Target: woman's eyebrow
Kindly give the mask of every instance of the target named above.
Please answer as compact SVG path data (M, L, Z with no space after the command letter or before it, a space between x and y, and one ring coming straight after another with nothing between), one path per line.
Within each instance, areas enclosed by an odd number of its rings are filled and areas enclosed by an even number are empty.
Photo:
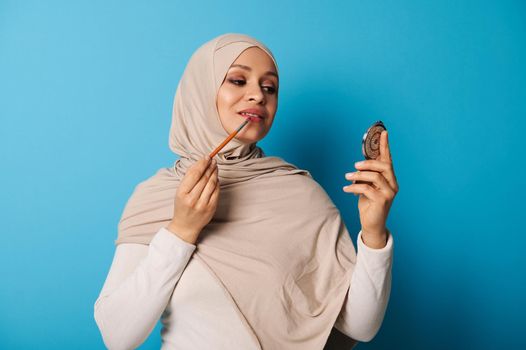
M237 67L250 71L252 70L251 67L245 65L237 64L233 64L235 65L231 65L231 69L233 67ZM274 76L279 79L278 74L272 71L268 71L264 74L266 75L270 75Z

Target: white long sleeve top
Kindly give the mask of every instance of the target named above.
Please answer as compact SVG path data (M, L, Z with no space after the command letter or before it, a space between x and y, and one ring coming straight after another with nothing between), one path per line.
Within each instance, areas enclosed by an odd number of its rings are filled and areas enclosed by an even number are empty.
M191 258L196 246L185 241L163 227L155 235L149 245L126 243L117 245L112 263L104 285L94 305L94 317L107 349L135 349L145 341L161 317L162 327L161 333L162 342L161 349L225 349L261 350L260 344L245 326L222 288L199 260ZM362 240L360 231L357 238L357 260L347 295L341 311L334 325L339 331L356 340L364 342L371 341L378 331L384 318L391 289L391 275L393 252L393 239L389 230L387 245L380 249L369 248Z

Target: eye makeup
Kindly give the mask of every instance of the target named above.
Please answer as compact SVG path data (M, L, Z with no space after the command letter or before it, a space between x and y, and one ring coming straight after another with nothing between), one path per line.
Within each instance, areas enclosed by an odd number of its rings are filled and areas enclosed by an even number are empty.
M227 81L232 84L238 86L242 86L246 84L246 82L244 79L240 78L227 78ZM275 84L271 84L269 85L261 85L261 86L267 93L272 94L276 93L277 88L273 85Z

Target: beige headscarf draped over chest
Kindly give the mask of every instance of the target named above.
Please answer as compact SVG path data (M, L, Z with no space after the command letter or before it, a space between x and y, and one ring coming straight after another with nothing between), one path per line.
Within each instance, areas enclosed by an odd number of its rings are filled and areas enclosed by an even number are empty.
M199 259L225 290L247 330L262 349L322 349L344 302L356 260L356 252L340 213L322 187L313 179L308 171L300 169L278 157L267 157L257 144L244 144L234 138L216 157L219 169L220 193L218 207L212 220L201 232L193 258ZM157 173L137 185L126 205L120 221L116 244L127 242L148 244L161 227L166 226L172 218L176 189L190 166L210 152L228 136L221 123L216 106L216 96L229 67L245 49L255 46L260 47L274 59L269 49L254 38L240 34L224 34L202 45L190 58L176 91L169 141L170 149L181 157L173 167L161 168Z

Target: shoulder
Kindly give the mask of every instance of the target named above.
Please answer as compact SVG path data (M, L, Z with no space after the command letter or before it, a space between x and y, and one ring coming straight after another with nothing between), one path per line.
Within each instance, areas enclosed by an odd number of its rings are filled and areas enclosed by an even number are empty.
M294 170L281 173L261 180L265 182L260 183L265 189L265 193L271 198L278 200L292 203L296 206L301 207L305 214L309 213L326 214L337 210L331 198L323 187L307 170L296 168Z

